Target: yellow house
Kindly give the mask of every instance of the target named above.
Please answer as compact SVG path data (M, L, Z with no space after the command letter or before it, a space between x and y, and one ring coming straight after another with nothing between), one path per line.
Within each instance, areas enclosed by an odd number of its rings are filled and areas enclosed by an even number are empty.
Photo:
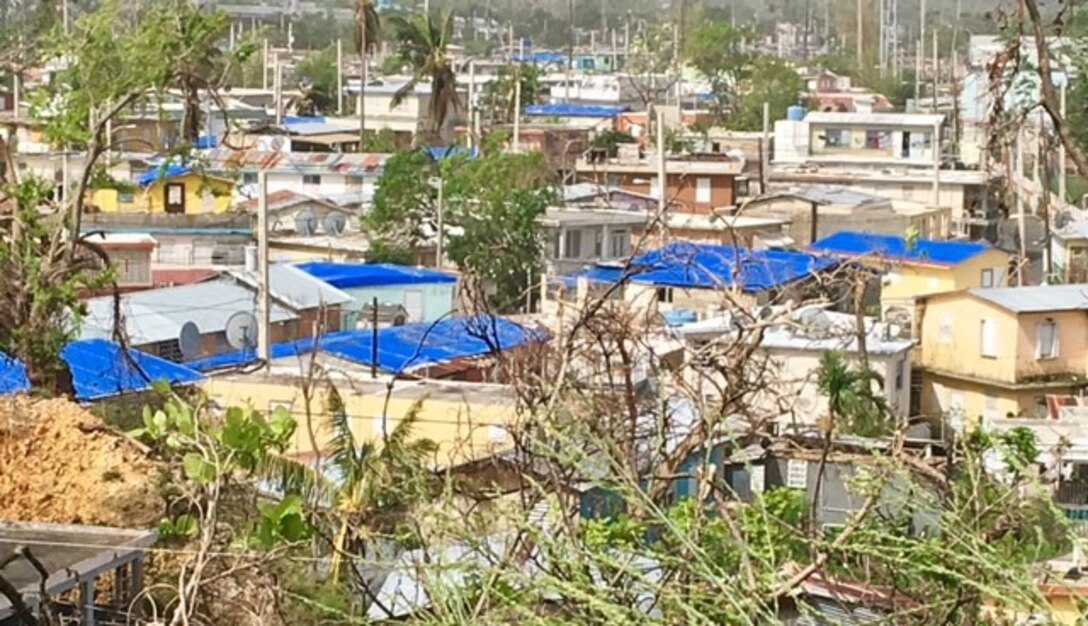
M1088 292L1080 285L976 289L932 295L920 300L916 315L920 318L921 356L918 366L922 373L921 408L924 415L950 417L954 426L974 424L982 417L995 418L1014 416L1042 417L1046 415L1046 395L1072 395L1088 386Z
M320 353L317 361L328 374L329 382L318 382L308 404L302 390L309 361L309 356L274 359L268 372L236 373L209 377L203 387L209 398L221 406L250 406L258 410L271 411L281 407L289 409L299 424L287 454L296 458L312 458L318 452L327 454L331 435L327 405L330 381L343 399L353 436L360 442L371 440L380 442L384 433L391 433L417 402L419 411L413 435L433 440L438 446L435 465L445 467L485 457L512 448L513 442L508 430L515 418L515 395L509 386L489 383L427 380L396 380L390 392L390 377L380 373L378 379L371 378L369 368Z
M880 304L884 318L912 319L915 299L932 294L968 289L1001 287L1006 284L1010 257L1008 253L983 242L943 241L918 239L910 242L904 237L843 231L812 244L809 250L858 261L882 273Z
M165 168L156 168L138 177L134 190L108 188L94 189L88 201L102 212L111 213L115 212L189 214L224 213L232 208L234 183L228 179L204 175L186 166L171 165Z

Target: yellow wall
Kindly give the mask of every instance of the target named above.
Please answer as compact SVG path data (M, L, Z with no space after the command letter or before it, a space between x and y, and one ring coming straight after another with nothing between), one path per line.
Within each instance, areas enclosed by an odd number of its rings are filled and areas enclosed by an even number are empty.
M957 417L962 418L965 425L970 426L976 425L980 417L1001 418L1011 416L1036 417L1040 399L1047 394L1057 394L1072 393L1072 388L1056 388L1016 390L985 383L944 376L927 371L922 374L921 409L923 416L954 416L953 407L958 404L962 409Z
M921 296L963 289L982 287L982 269L994 269L995 286L1004 286L1009 256L1006 252L996 249L991 249L953 267L946 267L900 263L891 264L880 261L878 267L886 273L881 294L883 308L890 306L904 306L914 299Z
M356 382L337 384L352 424L353 435L360 441L381 440L381 416L385 415L387 432L391 432L418 399L422 399L415 435L435 442L439 448L436 460L440 467L477 458L513 446L509 434L492 425L511 424L515 415L512 394L504 393L498 385L464 383L457 385L434 386L427 391L418 391L416 383L404 382L401 389L395 391L385 412L386 394L384 384L360 385ZM261 411L270 411L279 406L289 407L298 422L298 428L287 454L308 455L314 452L306 415L306 404L299 387L281 377L264 378L258 374L245 376L209 378L203 387L206 393L221 406L247 405ZM325 412L325 397L322 391L311 403L312 426L318 449L326 450L329 437Z
M132 195L132 202L123 202L118 191L111 189L92 189L90 202L101 211L106 213L127 212L144 212L163 213L165 185L179 183L185 185L185 214L214 213L222 213L231 209L234 184L228 180L202 177L193 173L151 183L148 187L138 190ZM211 195L206 208L205 195Z
M933 369L969 374L973 377L1015 383L1045 375L1072 374L1084 376L1088 365L1088 343L1085 336L1088 331L1088 315L1080 311L1023 314L1019 315L963 292L930 297L926 302L921 328L922 366ZM1056 358L1036 359L1037 325L1049 321L1056 323L1058 352ZM997 325L998 346L996 358L982 357L981 352L981 321L984 317ZM951 322L951 334L941 338L941 324L946 320Z

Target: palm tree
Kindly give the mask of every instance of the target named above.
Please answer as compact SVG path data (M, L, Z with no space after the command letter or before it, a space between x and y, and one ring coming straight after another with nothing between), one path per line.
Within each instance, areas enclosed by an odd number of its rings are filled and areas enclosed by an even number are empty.
M444 16L416 15L394 18L392 24L398 44L398 53L413 70L413 78L394 94L392 106L397 106L407 98L421 81L429 81L431 88L429 114L432 132L440 136L450 113L460 110L460 102L452 60L447 51L452 31L452 16L447 12Z
M414 404L397 426L380 441L356 439L342 399L334 387L330 386L327 405L328 429L332 434L329 453L319 467L304 465L280 458L272 462L266 472L280 482L284 493L298 493L308 501L328 510L336 531L332 540L331 575L335 581L342 575L345 556L364 553L373 536L391 533L410 512L414 503L421 501L421 496L432 492L434 475L427 467L437 448L432 440L413 437L413 431L418 421L421 402Z
M362 70L360 87L359 106L360 132L360 152L365 151L366 139L365 94L365 88L368 81L368 53L373 51L379 41L380 27L380 19L373 0L354 0L355 44L362 61Z
M850 368L840 352L830 351L823 354L818 374L818 389L828 398L829 415L828 433L838 425L851 434L866 437L882 436L890 433L889 409L886 399L874 389L874 382L877 388L882 387L883 381L881 376L867 367Z

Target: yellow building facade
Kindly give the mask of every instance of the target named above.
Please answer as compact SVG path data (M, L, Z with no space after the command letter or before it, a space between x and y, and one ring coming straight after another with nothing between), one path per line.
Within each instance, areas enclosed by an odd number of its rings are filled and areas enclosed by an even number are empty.
M881 310L886 313L889 309L897 307L911 309L916 298L929 295L966 289L1000 287L1006 286L1010 254L997 248L991 248L956 265L945 265L903 261L865 260L866 264L884 273L881 292Z
M381 441L384 433L390 433L419 404L413 437L430 439L437 444L436 466L445 467L482 458L511 448L514 444L509 432L516 418L516 403L513 391L508 386L488 383L432 381L394 381L390 391L390 378L370 379L368 369L348 364L345 369L330 375L343 403L356 441ZM317 383L308 403L302 390L305 378L299 373L305 369L298 357L274 362L271 373L232 374L209 377L203 385L204 393L219 406L248 406L261 411L288 409L299 424L286 454L296 458L312 458L317 453L328 453L331 436L327 406L329 387L327 382Z
M1088 298L1081 294L1081 286L1031 287L959 291L926 297L919 304L921 358L919 364L922 371L921 408L924 415L960 417L966 426L982 418L1001 418L1011 416L1041 416L1046 411L1046 395L1070 395L1085 387L1088 382Z
M193 171L181 175L158 178L130 193L108 188L91 190L88 202L104 213L167 213L192 214L225 213L233 207L234 182L223 178L203 176Z

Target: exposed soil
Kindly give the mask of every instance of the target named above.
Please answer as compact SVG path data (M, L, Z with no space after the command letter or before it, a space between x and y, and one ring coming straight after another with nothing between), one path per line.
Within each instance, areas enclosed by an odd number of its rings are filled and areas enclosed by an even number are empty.
M136 528L153 526L163 515L163 505L156 486L160 470L141 445L104 425L102 421L79 406L66 400L36 400L23 397L0 397L0 521L31 521Z

